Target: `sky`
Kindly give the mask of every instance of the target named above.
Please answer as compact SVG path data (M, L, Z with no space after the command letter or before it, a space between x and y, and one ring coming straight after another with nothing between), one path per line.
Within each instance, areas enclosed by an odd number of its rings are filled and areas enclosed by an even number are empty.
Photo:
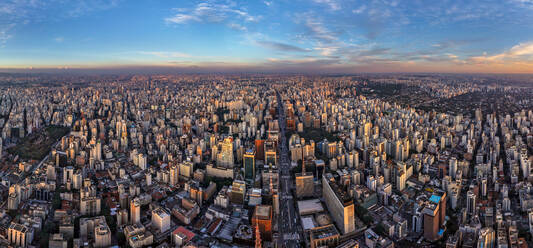
M533 73L533 0L434 0L254 0L241 1L233 0L194 1L184 0L0 0L0 69L9 71L98 69L107 70L163 69L181 71L305 72L316 73L405 72L511 73Z

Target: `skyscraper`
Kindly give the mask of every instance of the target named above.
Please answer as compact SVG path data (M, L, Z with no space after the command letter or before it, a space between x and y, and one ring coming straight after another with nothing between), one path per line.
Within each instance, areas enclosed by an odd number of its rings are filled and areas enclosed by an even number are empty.
M174 163L169 166L170 181L170 185L173 186L177 185L179 181L179 167L175 164Z
M223 167L232 168L234 164L233 147L233 139L232 137L228 137L223 140L223 141L221 145L221 150L219 154L217 156L217 163L218 165Z
M467 194L467 213L472 216L476 214L476 196L472 191L468 191Z
M264 148L265 156L265 165L272 165L276 166L277 164L277 153L276 149L277 149L276 141L270 139L265 142L265 150Z
M254 208L256 209L255 210L252 219L252 226L255 228L259 228L262 240L265 240L270 241L272 238L272 207L269 205L259 205Z
M446 207L446 192L435 192L429 199L427 204L422 211L424 215L424 238L431 241L436 240L442 236L443 230L441 227L444 223Z
M255 171L255 151L252 149L248 149L244 155L244 159L243 163L245 171L245 179L250 180L254 180L256 176Z
M477 247L484 248L494 248L495 246L495 232L493 228L489 227L484 227L479 231L479 235L478 240Z
M140 223L140 216L141 206L140 202L138 198L134 198L130 203L130 219L132 224L135 224Z

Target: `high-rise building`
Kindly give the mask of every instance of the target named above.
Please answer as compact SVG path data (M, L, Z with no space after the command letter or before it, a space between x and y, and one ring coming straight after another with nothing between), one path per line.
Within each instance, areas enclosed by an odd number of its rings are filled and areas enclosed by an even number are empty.
M241 204L245 203L244 202L245 193L246 191L245 182L240 180L234 180L232 185L231 186L230 191L231 189L230 199L232 203Z
M254 181L256 176L255 172L256 170L255 165L256 167L255 158L255 151L252 149L248 149L244 155L243 163L245 172L245 179L253 181L253 179Z
M264 161L265 156L264 149L265 141L260 139L256 139L258 140L255 140L255 147L256 159L259 160Z
M455 157L451 157L449 161L449 176L453 179L457 178L456 177L457 167L457 159Z
M32 228L21 224L15 223L11 223L8 229L8 243L16 247L26 247L32 242L34 233Z
M111 246L111 231L107 224L105 223L101 223L95 227L94 234L94 247L107 247Z
M232 168L234 164L233 147L233 138L231 137L226 137L221 144L221 149L217 156L217 165L224 167L231 168Z
M493 228L489 227L484 227L479 231L479 235L478 240L477 247L484 248L492 248L496 247L495 244L495 232Z
M141 206L139 198L135 198L131 200L130 205L130 216L131 224L136 224L140 223L140 218Z
M178 184L179 180L179 167L177 164L173 163L169 166L169 176L170 184L171 186L175 186Z
M157 230L162 233L163 233L170 229L170 215L163 208L159 207L152 211L152 226Z
M191 178L193 174L194 168L194 164L190 161L185 161L179 164L179 175L187 178Z
M466 209L468 214L472 216L476 214L476 196L473 191L468 191L467 194L467 207Z
M296 188L296 197L300 198L313 196L314 192L314 182L313 173L304 171L301 173L297 173L295 174Z
M272 240L272 207L269 205L259 205L255 207L255 210L252 219L252 225L254 228L258 227L261 235L261 239L264 240L268 241Z
M268 165L272 165L277 166L277 145L275 140L270 139L265 142L265 150L264 148L265 156L265 164Z
M355 230L354 207L354 203L352 198L338 186L332 175L328 173L328 174L323 175L322 179L323 191L323 196L325 200L327 207L337 226L343 234L349 233Z
M424 238L431 241L436 240L442 237L443 231L442 227L444 223L446 207L446 192L435 192L430 198L427 204L422 211L424 215Z

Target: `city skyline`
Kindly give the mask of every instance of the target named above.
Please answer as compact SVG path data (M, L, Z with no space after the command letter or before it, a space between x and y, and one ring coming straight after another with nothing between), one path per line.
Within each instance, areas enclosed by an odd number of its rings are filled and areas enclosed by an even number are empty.
M363 1L323 0L303 1L135 1L69 1L10 0L0 3L0 71L38 71L45 72L74 71L243 72L347 73L370 72L447 72L470 73L533 73L533 14L533 2L528 0L484 1L443 1L429 5L421 1L387 1L383 0Z

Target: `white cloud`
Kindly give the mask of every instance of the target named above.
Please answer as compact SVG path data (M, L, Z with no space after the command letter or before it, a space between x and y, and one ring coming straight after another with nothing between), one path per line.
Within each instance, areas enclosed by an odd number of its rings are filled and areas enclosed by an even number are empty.
M324 4L328 6L331 10L340 10L341 8L339 4L336 0L314 0L315 3Z
M472 62L477 63L500 63L512 61L516 62L523 61L533 61L533 41L529 41L531 42L520 43L514 46L508 50L501 53L489 56L484 52L482 56L475 56L468 59Z
M366 9L367 8L366 5L363 5L358 8L353 10L352 9L352 13L356 14L360 14L364 12Z
M10 24L5 26L0 26L0 48L5 46L5 45L9 39L10 39L14 36L8 32L16 25L12 24Z
M245 31L243 32L247 31L247 28L245 26L235 23L232 23L228 24L228 27L231 27L229 28L240 31Z
M165 21L168 23L173 23L180 24L185 23L191 21L201 21L195 16L183 14L176 14L175 16L171 17L165 18Z
M175 16L165 18L165 22L172 24L182 24L190 22L209 22L213 23L222 22L230 19L232 20L237 19L242 20L246 22L255 22L262 18L259 16L254 16L248 13L245 9L241 8L240 9L235 7L231 4L220 4L208 2L204 2L196 5L193 9L179 8L174 10L180 12L174 15Z
M55 41L59 43L63 42L64 41L64 37L58 37L54 38L54 42Z

